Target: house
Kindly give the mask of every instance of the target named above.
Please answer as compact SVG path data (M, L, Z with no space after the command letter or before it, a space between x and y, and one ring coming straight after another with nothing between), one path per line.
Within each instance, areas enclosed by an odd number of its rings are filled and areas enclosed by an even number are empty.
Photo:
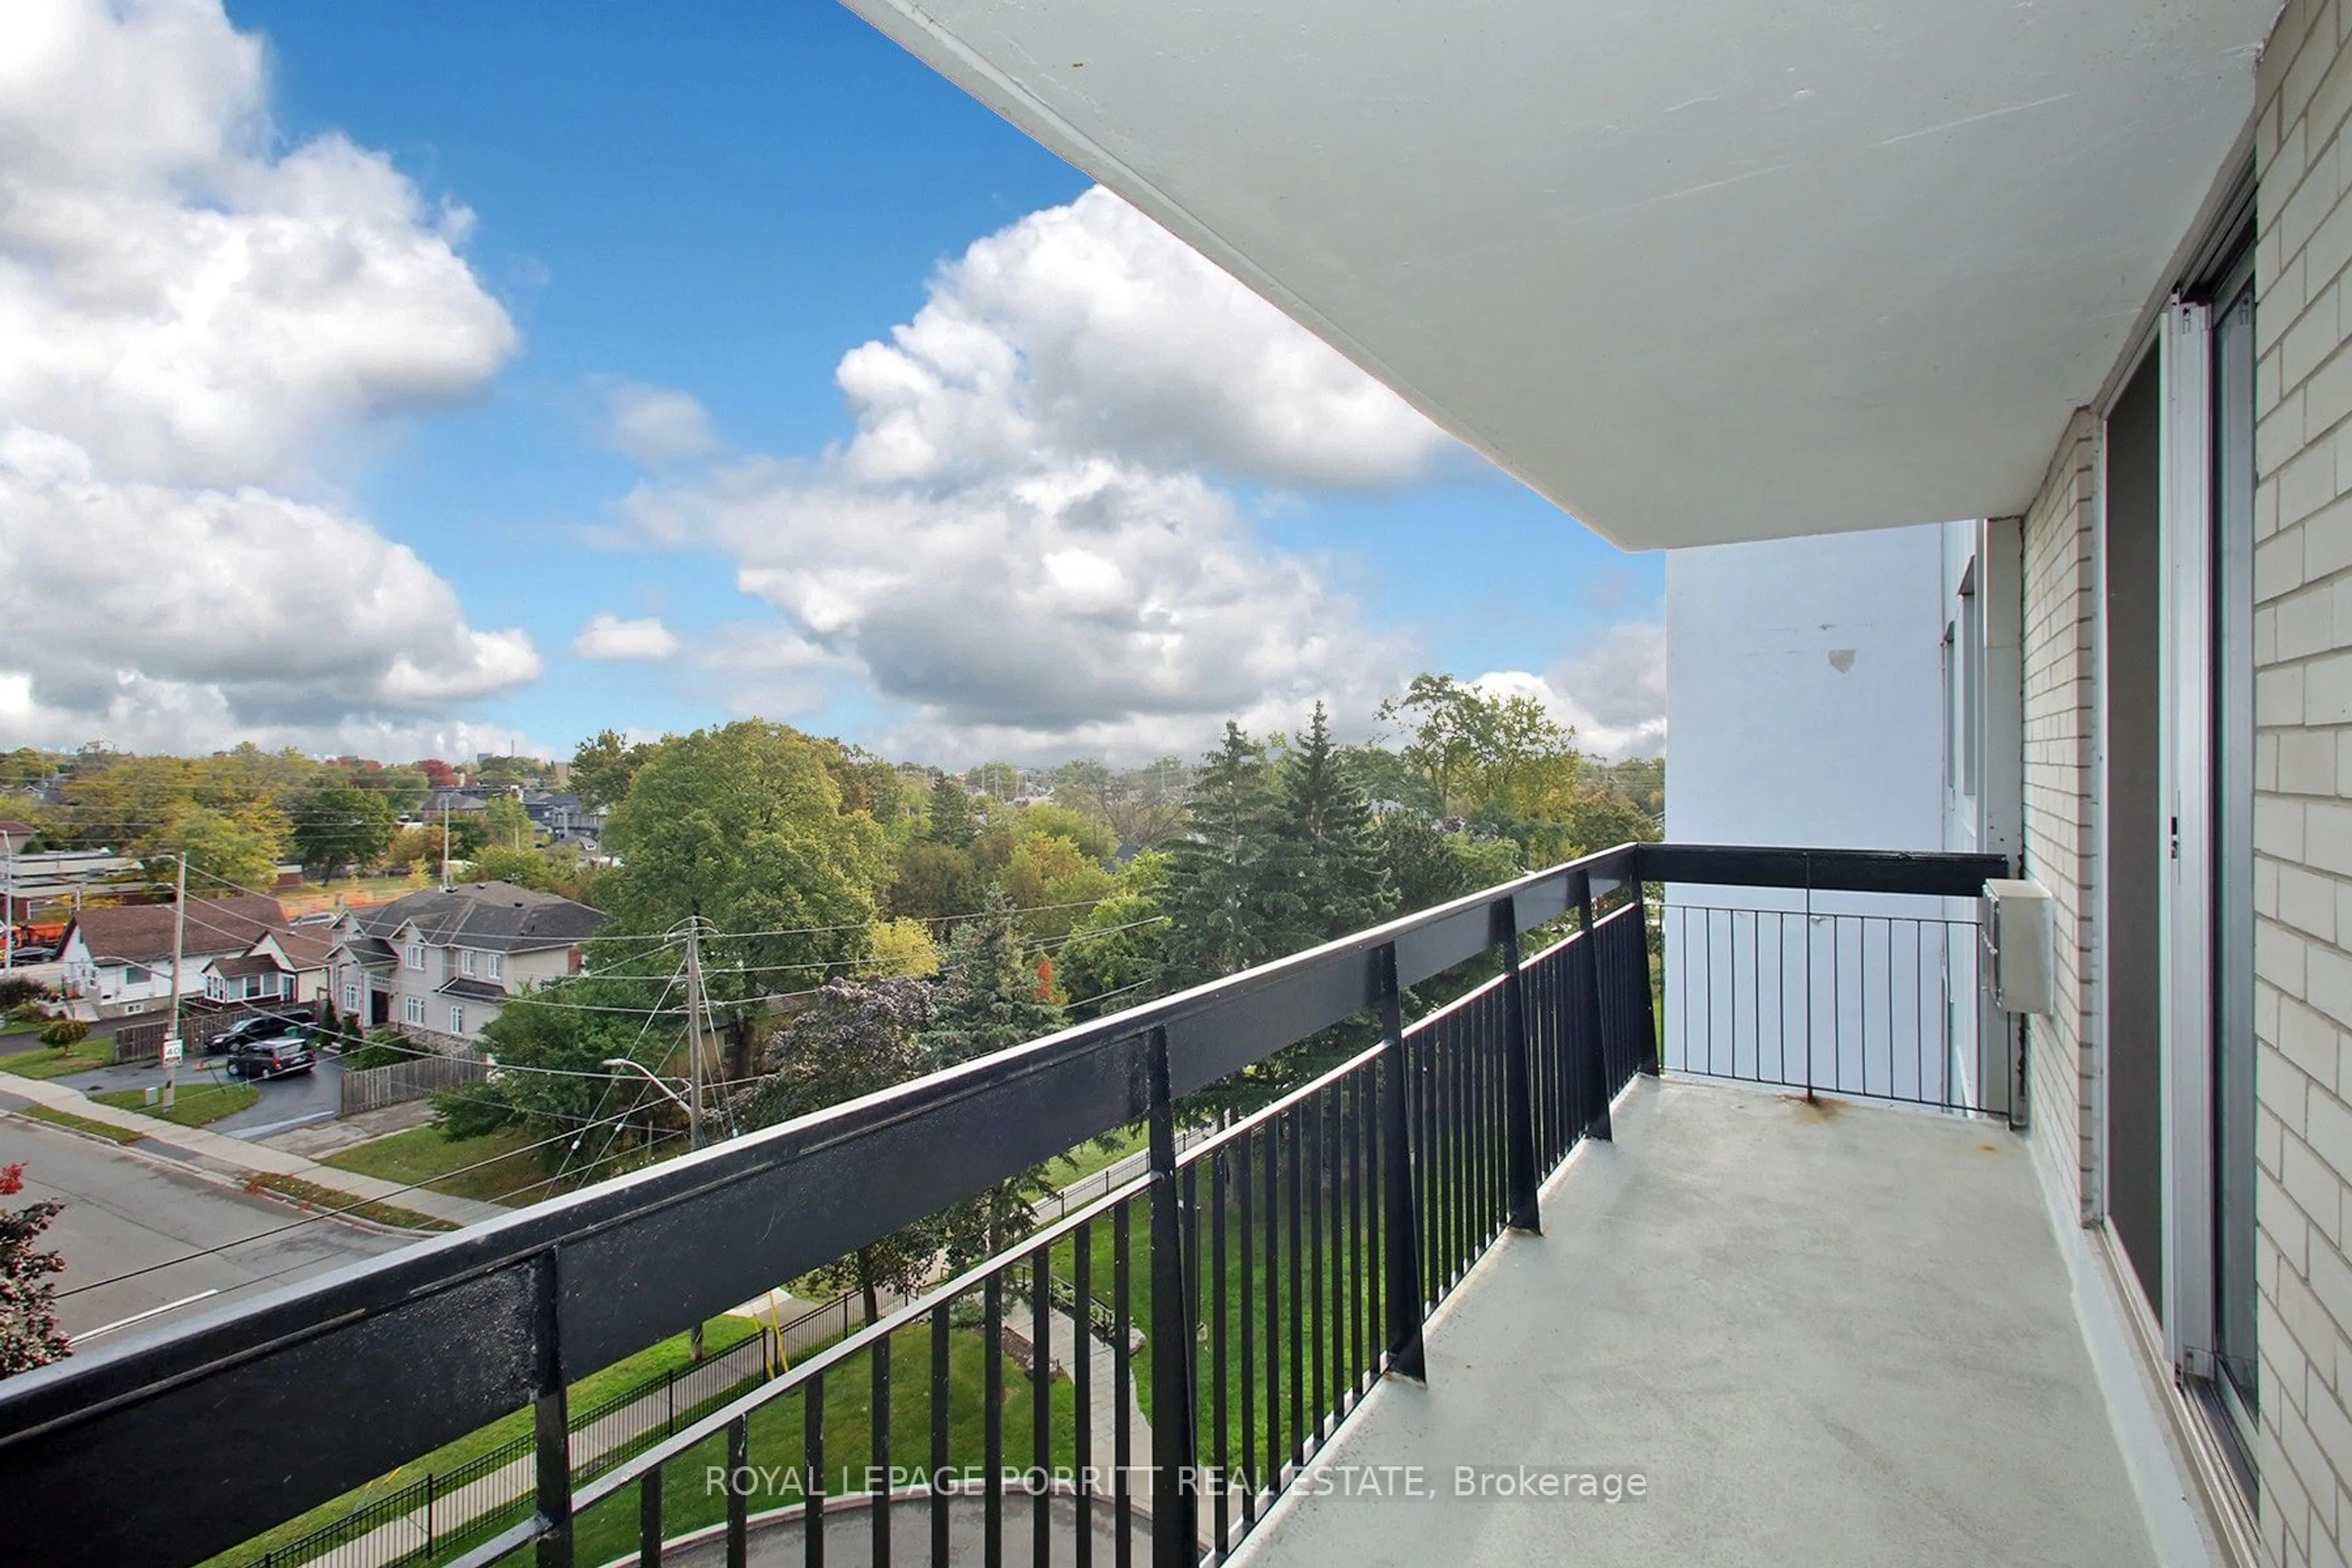
M80 1010L103 1019L138 1014L168 1005L173 994L172 966L176 925L184 961L179 993L184 998L207 994L217 964L245 957L266 937L289 937L291 928L276 900L258 894L219 899L191 899L186 902L184 926L173 904L160 903L81 910L75 915L61 939L58 954L68 1000L83 1005Z
M241 953L214 961L205 977L204 995L217 1003L277 1002L310 1003L331 997L331 960L336 943L323 930L297 926L263 932Z
M328 929L334 1001L346 1016L362 1019L368 1026L392 1026L422 1036L471 1042L499 1012L504 1001L583 969L583 944L605 921L603 913L572 900L491 880L422 891L380 905L347 910Z

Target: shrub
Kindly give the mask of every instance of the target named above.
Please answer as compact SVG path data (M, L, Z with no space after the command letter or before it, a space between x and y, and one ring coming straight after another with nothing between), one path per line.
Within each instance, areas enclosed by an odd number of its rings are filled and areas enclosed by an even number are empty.
M54 1019L41 1029L38 1036L43 1044L57 1048L66 1048L79 1044L88 1037L89 1031L88 1025L79 1020L70 1018Z
M28 977L13 975L0 975L0 1012L15 1016L20 1009L29 1006L48 996L50 993L43 985Z

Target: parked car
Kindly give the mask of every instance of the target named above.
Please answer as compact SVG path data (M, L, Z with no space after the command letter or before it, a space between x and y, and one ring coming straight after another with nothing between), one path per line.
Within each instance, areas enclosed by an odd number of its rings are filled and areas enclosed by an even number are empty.
M53 962L56 956L56 950L50 946L28 943L17 945L14 950L14 962L20 966Z
M310 1073L316 1059L308 1040L297 1033L241 1044L231 1051L227 1066L230 1078L255 1080Z
M205 1055L232 1054L241 1045L289 1036L306 1036L312 1026L308 1018L294 1013L257 1016L244 1019L208 1038L204 1047Z

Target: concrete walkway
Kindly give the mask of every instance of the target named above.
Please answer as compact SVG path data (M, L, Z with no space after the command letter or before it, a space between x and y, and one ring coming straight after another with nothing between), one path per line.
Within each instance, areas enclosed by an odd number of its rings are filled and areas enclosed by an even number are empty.
M0 1079L0 1106L13 1100L44 1106L79 1119L142 1134L133 1148L244 1182L259 1173L292 1177L358 1200L376 1200L462 1226L513 1212L496 1205L446 1195L331 1167L262 1142L235 1138L203 1128L183 1128L156 1117L100 1104L75 1089L53 1081L11 1076Z
M1544 1196L1542 1237L1513 1237L1493 1251L1428 1328L1428 1385L1386 1382L1315 1465L1322 1495L1297 1488L1240 1554L1255 1568L1304 1564L1529 1564L1896 1568L1930 1564L2144 1568L2154 1554L2072 1306L2069 1280L2020 1139L1984 1122L1652 1079L1636 1085L1615 1118L1616 1142L1586 1146Z

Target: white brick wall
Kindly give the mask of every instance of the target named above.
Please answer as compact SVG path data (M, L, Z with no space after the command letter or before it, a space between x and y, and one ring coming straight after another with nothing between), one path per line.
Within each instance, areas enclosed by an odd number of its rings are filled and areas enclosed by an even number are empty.
M2046 1180L2058 1191L2071 1194L2085 1221L2097 1215L2095 1120L2088 1100L2097 1079L2088 1054L2095 987L2088 960L2095 892L2094 771L2096 704L2096 421L2085 411L2071 421L2023 526L2024 611L2022 620L2025 872L2051 889L2056 907L2057 1008L2052 1016L2029 1021L2031 1139Z
M2349 148L2340 132L2352 103L2352 12L2336 0L2297 0L2282 14L2260 65L2258 82L2256 647L2256 973L2259 1345L2261 1364L2261 1524L2268 1557L2280 1564L2343 1564L2352 1523L2352 1272L2345 1228L2352 1215L2352 1061L2344 1050L2352 1021L2352 204L2343 200Z

